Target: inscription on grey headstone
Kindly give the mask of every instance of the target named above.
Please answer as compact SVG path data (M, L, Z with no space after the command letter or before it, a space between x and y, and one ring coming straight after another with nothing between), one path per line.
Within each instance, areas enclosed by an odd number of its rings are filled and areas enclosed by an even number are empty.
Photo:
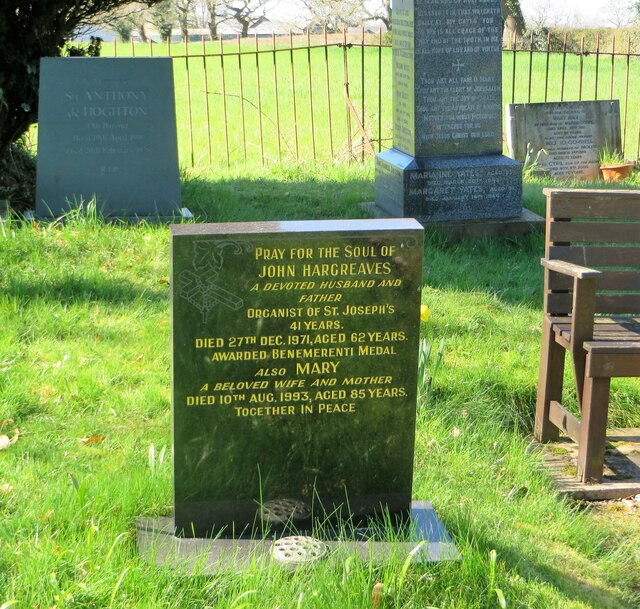
M86 203L95 195L99 209L106 215L117 216L154 215L169 216L180 208L180 191L172 63L171 58L43 58L41 62L40 85L36 210L39 215L57 215L82 201Z
M523 162L527 155L527 149L531 148L531 157L537 160L537 168L559 179L576 178L590 180L599 179L599 151L605 147L617 150L621 149L620 110L618 100L514 104L507 105L507 143L511 157ZM545 152L538 155L542 148Z
M499 0L394 0L393 78L394 130L393 149L382 152L376 159L376 204L392 215L413 215L423 220L441 221L515 217L521 214L521 165L502 155L501 96L501 44L502 18Z

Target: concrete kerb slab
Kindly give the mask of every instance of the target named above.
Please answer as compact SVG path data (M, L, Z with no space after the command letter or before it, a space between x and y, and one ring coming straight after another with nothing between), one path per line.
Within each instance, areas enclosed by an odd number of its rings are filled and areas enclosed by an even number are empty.
M273 555L276 539L239 539L220 537L209 539L176 537L173 517L141 517L136 520L137 543L140 555L149 563L172 570L181 575L208 575L223 572L244 570L258 566L266 566L275 562ZM323 560L342 562L347 556L356 555L365 562L380 563L395 556L405 561L410 555L413 562L420 563L459 560L461 556L429 501L417 501L412 503L411 520L412 539L407 541L359 539L337 540L323 540L327 550ZM290 569L309 565L302 561L297 564L284 565Z

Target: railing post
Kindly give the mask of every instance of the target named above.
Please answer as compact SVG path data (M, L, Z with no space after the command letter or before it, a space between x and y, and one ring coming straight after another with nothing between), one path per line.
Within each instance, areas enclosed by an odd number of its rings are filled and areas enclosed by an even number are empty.
M561 88L560 101L564 101L564 95L565 77L566 69L567 47L567 33L565 31L563 41L563 48L562 52L563 56L562 65L562 73Z
M220 38L220 56L221 78L222 92L223 114L224 125L225 145L226 160L227 170L230 166L230 149L229 142L228 123L227 100L226 83L224 57L224 48L222 36Z
M262 110L261 87L259 57L258 36L254 33L256 68L256 76L257 96L258 108L259 130L261 161L263 168L265 164L264 143L263 124Z
M378 36L378 152L381 152L382 148L382 72L382 29L380 29Z
M546 54L545 79L544 101L547 102L548 98L548 86L549 74L550 52L550 43L551 41L550 36L550 32L547 33Z
M325 25L324 30L324 43L325 65L326 96L327 109L328 129L330 157L333 162L334 156L333 138L332 119L331 100L330 83L329 62L327 29Z
M273 65L274 75L274 98L276 118L277 144L278 161L280 162L282 157L281 152L281 140L280 117L279 109L278 86L278 77L277 66L276 47L275 32L272 32Z
M532 72L533 54L534 34L533 29L530 34L530 38L529 45L530 43L529 52L529 68L528 89L528 102L531 103L532 83Z
M239 81L240 105L241 121L244 165L246 166L247 162L247 147L246 124L245 110L244 105L245 103L243 78L242 61L241 38L239 33L236 38L237 44L237 55L238 59ZM222 45L222 35L220 38Z
M580 64L579 73L578 94L578 98L581 102L582 98L582 87L583 79L584 57L584 34L581 35L580 52Z
M629 101L629 88L630 66L631 44L630 35L628 35L628 40L626 58L625 92L624 105L623 125L622 132L622 149L624 152L626 141L627 121Z
M595 64L595 80L594 99L598 101L598 87L599 71L600 49L600 35L599 32L596 36L596 48L595 55L596 53Z
M343 60L344 82L344 94L347 100L349 97L349 79L348 58L347 53L348 51L346 33L346 28L343 28ZM345 103L346 110L347 140L349 152L349 158L351 159L353 152L351 132L351 115L348 107Z
M290 62L291 84L292 103L294 128L295 153L296 163L299 158L298 118L297 115L297 106L295 84L295 71L294 64L293 41L293 34L290 30Z
M185 36L185 63L187 95L187 109L189 129L189 140L190 150L191 166L195 167L195 160L193 138L192 102L191 97L190 72L189 71L189 62L188 41Z
M515 102L516 73L516 33L513 31L511 40L512 42L513 61L512 70L512 98L511 103L514 104Z

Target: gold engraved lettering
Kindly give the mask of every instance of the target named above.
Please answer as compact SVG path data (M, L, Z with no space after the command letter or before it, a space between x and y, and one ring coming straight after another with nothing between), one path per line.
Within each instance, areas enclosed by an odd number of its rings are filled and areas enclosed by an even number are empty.
M332 377L325 377L323 378L319 378L312 381L311 386L316 387L326 386L328 387L337 385L337 379Z
M319 403L317 407L318 413L355 413L355 403L342 403L338 404L324 403Z
M390 262L360 263L338 263L304 264L302 267L302 274L306 277L334 277L360 275L389 275L392 271Z
M268 282L263 285L263 291L282 291L305 290L313 290L315 287L315 282L300 282L297 281L293 282ZM255 291L259 290L257 286Z
M343 295L339 293L335 293L319 294L316 293L312 294L304 294L300 296L299 303L315 303L334 302L338 302L342 301Z
M404 387L386 387L384 388L367 388L368 393L369 397L376 398L399 397L406 397L406 391Z
M195 338L195 349L206 348L220 348L224 346L224 339L222 338L204 337L206 338Z
M258 389L265 389L269 386L269 381L236 381L232 382L219 382L214 384L213 391L229 391L248 390L252 391Z
M259 278L271 278L294 277L296 276L296 269L295 265L263 265L258 275Z
M258 260L260 259L265 260L282 260L284 257L285 250L276 248L267 248L257 247L255 250L255 259Z
M346 305L341 314L347 316L360 315L386 315L395 313L396 307L392 304L384 304L380 305Z
M291 248L289 251L289 259L304 259L313 258L313 248Z
M323 361L325 362L306 362L304 363L296 362L296 374L321 374L336 373L340 362Z
M193 406L212 405L216 403L215 395L204 395L200 396L186 396L186 406Z
M276 389L283 388L287 388L304 387L306 383L306 379L302 378L303 379L290 379L274 380L274 386Z
M263 350L251 350L253 351L218 352L214 352L211 357L211 361L252 361L266 359L268 358L268 352Z
M270 403L275 401L275 396L271 393L251 393L249 400L250 403Z
M316 400L340 400L346 398L346 390L342 389L330 389L326 390L318 390L313 398Z
M385 384L391 384L393 376L360 376L358 377L344 377L342 384L345 385L362 385Z
M284 405L282 406L247 407L234 407L237 416L247 417L248 416L274 416L291 415L295 414L295 407L291 405Z
M248 308L246 314L249 319L270 318L276 318L299 317L302 315L303 308L288 307L290 308Z
M325 320L321 321L304 321L303 324L305 330L329 330L333 329L338 330L342 328L342 323L338 320Z
M397 355L395 346L384 346L362 345L358 345L358 356L369 356L392 355Z
M322 258L334 258L338 257L340 252L340 248L336 247L319 247L318 250L319 256Z

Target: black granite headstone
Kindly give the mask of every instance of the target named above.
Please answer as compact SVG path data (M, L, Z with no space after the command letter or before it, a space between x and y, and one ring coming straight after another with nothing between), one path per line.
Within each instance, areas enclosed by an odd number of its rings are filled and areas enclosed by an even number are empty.
M106 216L171 216L180 210L180 189L172 64L171 58L42 58L41 63L39 109L36 202L36 213L41 216L58 215L82 202L86 204L95 196L98 209Z
M337 221L172 225L172 304L175 527L187 538L222 533L236 536L262 534L269 530L314 530L314 523L357 527L386 512L400 521L408 516L411 504L416 404L417 364L423 237L422 228L414 219Z
M502 20L500 0L395 0L393 19L393 148L376 155L376 204L390 215L415 217L427 221L450 221L506 218L520 216L522 209L521 164L502 155L502 108L501 44Z

